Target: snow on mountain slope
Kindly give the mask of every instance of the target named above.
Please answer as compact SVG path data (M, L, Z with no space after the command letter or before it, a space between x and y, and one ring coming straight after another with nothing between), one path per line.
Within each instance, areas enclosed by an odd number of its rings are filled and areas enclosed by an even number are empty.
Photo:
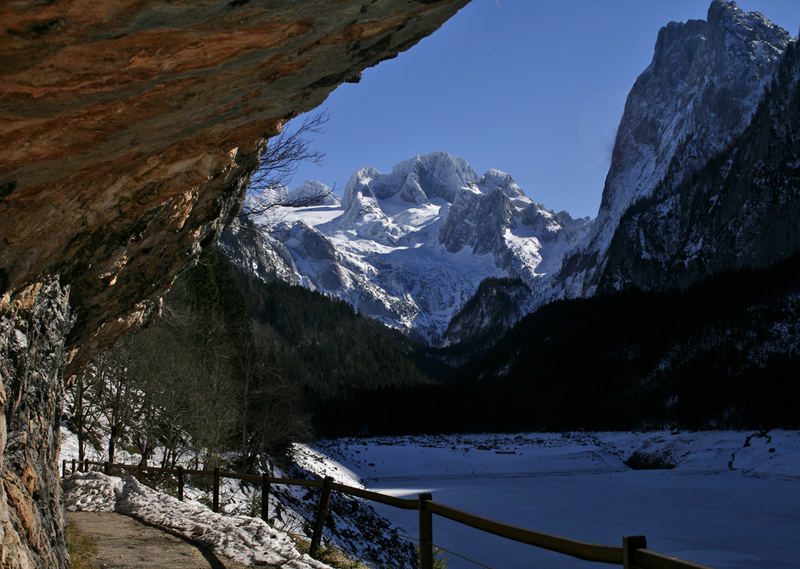
M628 96L617 136L600 208L588 243L566 258L558 283L567 296L592 296L604 266L606 252L623 213L636 201L651 194L660 183L672 189L722 150L746 128L791 39L790 34L757 12L743 12L733 1L714 0L709 7L707 20L692 20L682 23L672 22L660 30L651 64L638 78Z
M580 240L589 224L588 218L575 220L565 213L555 214L529 199L508 174L494 169L480 177L465 160L438 151L398 163L388 175L366 166L352 175L340 204L322 205L298 209L278 208L279 220L259 219L262 230L289 252L303 285L342 298L364 313L431 343L438 342L453 316L474 295L481 281L489 277L519 277L534 291L540 288L539 281L560 265L563 253Z

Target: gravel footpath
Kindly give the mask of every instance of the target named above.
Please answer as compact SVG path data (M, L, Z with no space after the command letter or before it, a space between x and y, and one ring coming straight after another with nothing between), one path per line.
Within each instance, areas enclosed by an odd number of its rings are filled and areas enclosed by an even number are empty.
M205 548L200 548L181 536L122 514L107 512L67 512L67 519L78 531L86 536L96 545L96 564L105 569L247 569L248 566L225 559Z

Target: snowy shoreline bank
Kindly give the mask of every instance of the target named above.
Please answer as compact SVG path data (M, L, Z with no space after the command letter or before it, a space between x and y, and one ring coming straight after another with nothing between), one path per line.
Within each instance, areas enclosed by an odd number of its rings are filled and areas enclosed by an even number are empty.
M368 487L373 480L428 478L448 478L508 475L523 476L613 472L653 468L667 468L678 474L713 474L736 471L747 476L800 481L800 431L774 430L764 432L746 431L665 431L646 432L588 432L451 435L324 439L311 445L296 445L295 455L305 467L321 475L338 476L333 466L328 467L331 472L314 469L320 458L304 461L303 456L316 454L326 457L328 463L348 474L340 480L363 481Z
M622 535L646 534L652 549L722 569L764 566L787 569L800 569L800 546L794 540L800 504L800 431L777 430L768 432L736 431L670 432L584 432L349 438L294 445L294 459L299 467L316 476L332 476L337 482L405 497L432 490L436 501L504 522L586 541L616 545ZM215 514L197 502L185 504L135 482L89 472L65 482L67 506L81 509L102 508L129 512L193 538L201 537L219 553L246 561L276 559L275 554L299 568L320 566L295 552L277 531L250 517ZM581 565L576 560L510 542L484 541L485 536L437 518L435 540L447 548L487 561L489 566L516 569L540 560L555 568ZM375 509L406 536L416 535L415 514L375 505ZM456 558L449 559L449 569L470 567ZM630 465L671 467L651 470L633 470ZM356 549L369 553L364 543Z

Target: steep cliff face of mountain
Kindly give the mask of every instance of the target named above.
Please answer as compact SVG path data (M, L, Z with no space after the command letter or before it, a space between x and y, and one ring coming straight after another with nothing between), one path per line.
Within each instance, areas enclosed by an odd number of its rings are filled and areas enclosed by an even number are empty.
M731 270L763 268L792 256L800 247L800 56L799 45L795 41L789 46L775 79L747 129L729 148L675 189L664 183L649 197L638 202L625 213L609 248L608 257L600 282L600 289L608 291L630 288L650 290L689 286L714 274Z
M631 204L650 195L660 183L664 193L672 190L726 146L746 128L791 39L789 34L757 13L746 13L727 0L713 0L706 21L694 20L683 23L671 23L660 30L652 62L636 81L629 94L618 132L600 207L589 242L578 251L566 258L555 287L563 289L567 297L591 295L596 288L605 263L606 252L622 215Z
M347 301L359 311L431 344L440 343L452 317L461 310L487 277L510 277L522 281L512 296L519 305L500 318L506 323L516 321L527 309L534 293L542 289L542 277L560 266L562 255L585 235L590 220L572 218L564 212L556 214L530 199L508 174L495 169L479 176L465 160L440 151L401 162L385 174L367 166L353 174L346 187L341 203L280 212L285 221L262 220L261 244L273 251L256 254L250 237L243 234L238 245L226 248L241 267L256 256L283 260L288 250L301 284ZM464 315L448 336L448 342L457 341L461 334L481 332L473 328L487 313ZM269 263L275 275L286 280L288 262L252 263L249 269L258 272Z
M0 437L0 565L11 568L67 567L55 456L62 376L78 372L85 361L142 321L177 273L213 242L238 209L266 138L278 132L288 118L317 106L342 81L357 78L362 69L408 48L448 19L467 0L347 2L333 3L301 0L282 6L263 0L236 2L212 0L181 4L160 0L87 2L68 0L57 2L11 1L1 5L0 142L4 150L0 174L0 371L0 425L7 429Z

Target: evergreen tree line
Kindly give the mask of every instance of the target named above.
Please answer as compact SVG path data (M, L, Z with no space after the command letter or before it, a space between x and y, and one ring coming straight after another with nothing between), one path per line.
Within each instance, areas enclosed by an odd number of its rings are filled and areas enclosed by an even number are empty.
M355 433L386 434L583 429L628 429L670 426L689 428L797 428L800 424L800 301L796 285L800 280L800 254L790 259L763 270L746 270L718 275L689 289L664 292L629 291L553 303L524 318L491 350L462 367L449 383L351 395L350 402L331 412L317 415L318 431L328 437Z

